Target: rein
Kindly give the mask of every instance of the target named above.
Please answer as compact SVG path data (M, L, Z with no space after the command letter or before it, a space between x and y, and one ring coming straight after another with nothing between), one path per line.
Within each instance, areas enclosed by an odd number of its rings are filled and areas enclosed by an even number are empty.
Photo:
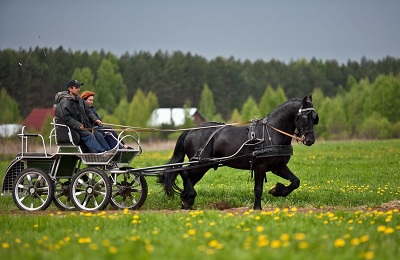
M267 124L267 126L276 131L287 136L291 137L297 141L301 143L302 143L305 137L304 136L300 137L296 136L297 135L292 135L288 133L276 128L272 126Z

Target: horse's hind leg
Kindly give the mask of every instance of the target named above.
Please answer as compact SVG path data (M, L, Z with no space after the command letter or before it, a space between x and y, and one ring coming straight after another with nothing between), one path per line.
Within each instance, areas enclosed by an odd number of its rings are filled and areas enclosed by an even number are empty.
M274 187L268 192L271 194L276 197L285 197L291 193L291 192L299 187L300 183L300 182L299 178L292 173L289 168L286 165L282 168L277 170L273 170L272 172L277 175L285 179L290 181L290 184L287 186L281 183L277 183L275 187Z
M186 171L182 173L181 174L182 179L184 188L180 196L181 197L182 205L182 209L191 209L194 204L197 193L194 188L195 184L203 177L205 173L208 169L205 170L201 172L196 171L188 172Z

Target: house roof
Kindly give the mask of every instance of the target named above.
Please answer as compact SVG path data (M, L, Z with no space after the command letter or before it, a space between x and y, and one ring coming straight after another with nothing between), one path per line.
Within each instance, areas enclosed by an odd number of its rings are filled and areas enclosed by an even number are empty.
M188 110L190 116L192 116L197 112L197 108L190 108L186 109L182 108L160 108L153 110L148 125L154 127L164 125L162 124L169 125L174 125L176 126L183 125L185 121L185 110Z
M36 131L40 131L46 118L48 114L53 117L54 117L55 113L55 107L51 108L34 108L31 112L25 119L22 124L29 128L35 129Z

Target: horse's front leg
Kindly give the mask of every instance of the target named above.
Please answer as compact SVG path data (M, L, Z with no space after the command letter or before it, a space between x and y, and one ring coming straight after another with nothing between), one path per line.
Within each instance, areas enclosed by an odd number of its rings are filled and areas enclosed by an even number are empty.
M263 184L266 177L266 173L265 170L257 169L256 169L254 173L254 195L255 199L253 209L257 210L261 210L262 209L261 204L262 195L263 191Z
M290 181L290 184L287 186L281 183L277 183L275 187L274 187L268 192L271 194L276 197L285 197L290 194L293 190L297 189L300 185L300 181L298 177L294 175L286 165L282 168L277 170L273 170L272 172L277 175L285 179Z

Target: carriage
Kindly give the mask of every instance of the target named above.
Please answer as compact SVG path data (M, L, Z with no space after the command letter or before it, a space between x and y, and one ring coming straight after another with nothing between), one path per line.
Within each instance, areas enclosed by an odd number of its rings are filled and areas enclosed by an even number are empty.
M299 186L300 181L286 166L293 152L291 143L292 137L309 146L315 143L313 125L318 124L318 115L313 108L311 96L303 99L291 99L277 108L266 118L253 120L249 126L235 126L222 123L207 123L197 128L186 130L179 137L172 157L167 164L134 169L130 165L133 159L142 153L139 136L134 129L126 128L115 138L117 145L108 151L100 153L86 153L79 144L79 136L66 125L53 120L53 128L50 134L50 148L47 152L44 137L39 134L27 133L25 126L18 135L21 139L21 151L11 163L7 169L2 182L2 195L11 195L17 207L22 210L32 211L48 209L52 202L61 210L70 210L74 209L88 211L105 209L109 204L115 209L139 209L144 203L148 195L147 176L156 176L167 195L180 194L183 209L191 209L197 194L194 187L209 169L224 166L241 169L247 169L254 173L254 209L261 209L261 198L266 172L270 171L279 176L290 181L288 186L278 183L268 192L276 197L285 197ZM41 153L28 151L28 143L31 138L40 138L43 148ZM183 189L176 185L175 180L179 174L183 181ZM123 141L133 143L133 147L124 148L120 145ZM186 155L190 161L183 161Z

